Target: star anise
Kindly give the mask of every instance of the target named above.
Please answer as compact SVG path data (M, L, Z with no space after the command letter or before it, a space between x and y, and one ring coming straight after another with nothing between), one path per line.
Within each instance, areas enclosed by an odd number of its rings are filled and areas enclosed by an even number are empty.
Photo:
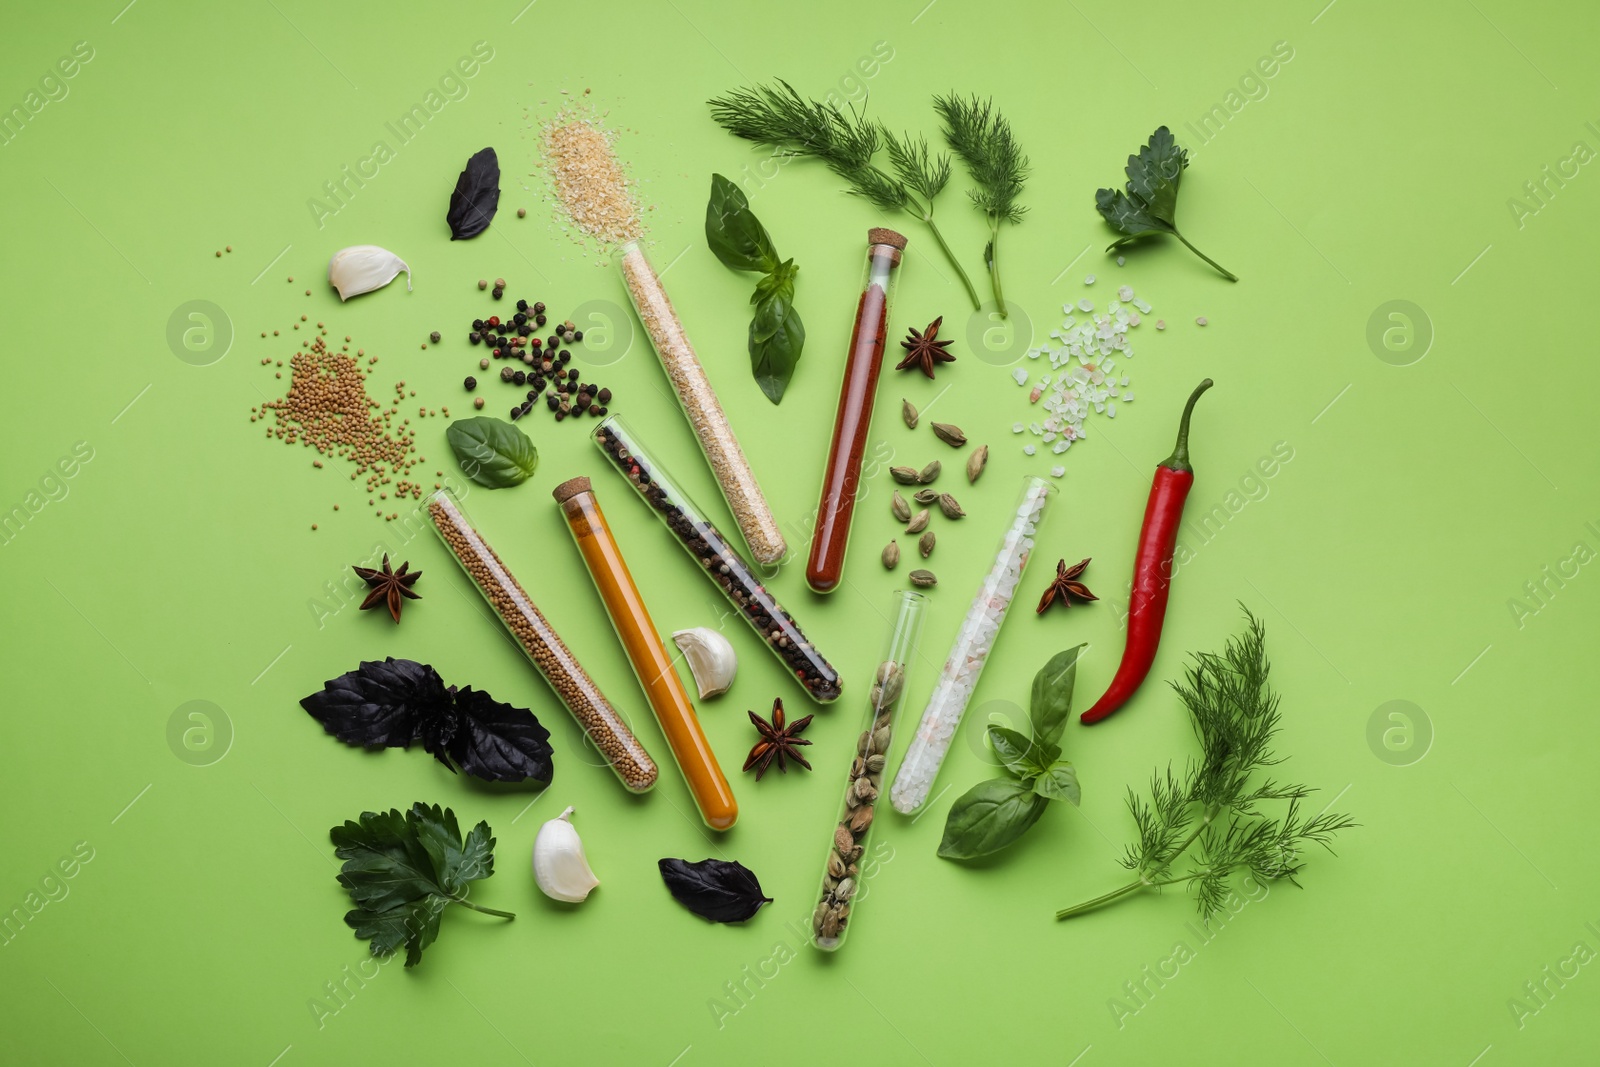
M954 342L950 339L940 340L935 339L942 322L942 315L931 322L925 331L920 333L914 327L909 329L909 337L900 343L908 352L896 366L897 371L916 367L931 379L935 377L934 368L938 363L953 362L956 358L944 350Z
M409 562L403 562L397 571L391 569L389 558L386 553L382 559L382 570L378 570L356 566L351 569L372 587L360 607L363 611L385 604L396 623L400 621L403 598L422 599L410 588L421 575L422 571L408 572Z
M782 702L780 698L775 700L770 723L751 711L747 713L762 738L752 749L742 768L745 772L756 767L756 780L760 779L776 758L780 773L786 773L786 759L791 760L808 770L812 769L810 763L797 752L798 747L812 745L811 741L798 736L814 717L809 714L800 719L786 725Z
M1070 608L1069 595L1084 601L1094 601L1098 599L1084 584L1077 580L1084 572L1091 560L1087 557L1077 564L1069 568L1063 559L1058 562L1056 576L1042 596L1037 609L1037 614L1042 614L1059 595L1061 604Z

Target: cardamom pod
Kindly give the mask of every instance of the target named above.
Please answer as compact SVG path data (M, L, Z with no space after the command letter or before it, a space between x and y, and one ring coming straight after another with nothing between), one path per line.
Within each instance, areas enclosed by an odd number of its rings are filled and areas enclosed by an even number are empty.
M838 879L845 877L845 865L842 859L836 851L831 851L827 865L827 870L828 876Z
M929 557L935 546L936 538L934 532L930 530L922 534L918 542L919 551L923 558Z
M931 462L920 471L918 477L919 484L928 484L934 481L938 476L942 468L940 462L936 460Z
M888 725L877 729L873 732L871 746L871 755L885 754L889 746L891 735L891 731Z
M922 489L913 494L913 499L920 504L927 505L935 503L938 499L940 494L936 491L931 489Z
M886 661L881 664L875 675L875 687L878 691L879 698L870 705L875 709L893 704L899 697L903 686L905 672L901 665L893 661Z
M883 550L881 558L885 568L892 571L898 564L900 557L900 551L896 541L892 540Z
M909 579L914 586L925 588L934 587L937 583L936 576L930 571L921 569L910 571Z
M857 754L864 757L869 754L872 731L873 730L869 729L862 732L858 739Z
M896 520L903 523L909 521L911 517L910 507L896 489L892 494L891 503L891 510Z
M867 758L865 762L865 766L867 770L873 773L879 773L885 768L885 757L880 754L876 754Z
M954 519L962 518L966 514L954 497L948 493L943 493L938 496L937 502L940 509L947 518Z
M986 467L989 449L987 445L981 445L971 454L966 465L966 473L970 483L975 483Z
M869 778L864 777L855 780L852 791L858 799L863 802L875 799L877 795L877 789Z
M855 846L855 840L848 828L842 825L836 828L834 842L839 855L846 856Z
M902 417L908 428L913 429L917 427L919 419L919 414L916 408L908 400L902 399Z
M875 808L868 806L858 807L850 816L849 821L850 829L857 835L863 834L870 826L873 819ZM830 853L830 873L831 871L831 860L835 853Z
M890 471L891 476L897 483L909 485L918 484L918 473L914 468L898 466L891 466Z
M918 534L927 528L930 517L930 512L926 509L922 509L912 518L906 528L906 534Z
M959 448L965 445L967 441L966 435L959 427L947 423L933 422L931 425L934 433L939 439L950 446Z
M834 892L834 896L841 901L847 901L854 894L856 887L856 883L855 879L847 877L840 881Z

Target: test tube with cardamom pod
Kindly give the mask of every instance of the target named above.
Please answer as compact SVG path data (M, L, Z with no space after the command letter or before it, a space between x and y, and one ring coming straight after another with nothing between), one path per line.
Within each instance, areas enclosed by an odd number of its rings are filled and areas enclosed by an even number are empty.
M706 825L722 832L734 826L739 811L733 793L702 730L693 706L651 618L587 477L577 477L557 485L553 492L619 640L665 736Z
M824 704L838 699L842 688L839 674L811 643L790 614L765 587L757 573L648 450L637 434L617 416L610 416L593 432L593 440L604 456L652 510L701 571L717 587L813 700Z
M775 565L786 555L787 545L702 366L660 280L638 241L626 241L618 251L618 262L631 301L660 360L753 558L760 564Z
M489 544L479 535L450 489L440 489L428 497L427 508L432 526L471 580L628 790L639 794L654 787L659 773L654 761Z
M904 814L914 813L925 804L1015 595L1035 544L1037 530L1054 487L1042 477L1028 476L995 556L960 627L918 725L899 766L889 796L894 809Z
M849 534L885 347L889 316L906 238L892 229L872 228L869 232L863 283L844 371L806 571L806 581L815 592L826 593L836 590L841 580Z
M852 913L859 908L867 878L876 872L877 858L868 852L869 839L883 783L886 758L891 745L895 720L905 698L907 674L916 656L927 596L903 589L895 594L893 622L882 654L876 664L866 704L863 729L856 744L821 883L819 899L813 915L813 945L825 951L836 951L843 943L852 924Z

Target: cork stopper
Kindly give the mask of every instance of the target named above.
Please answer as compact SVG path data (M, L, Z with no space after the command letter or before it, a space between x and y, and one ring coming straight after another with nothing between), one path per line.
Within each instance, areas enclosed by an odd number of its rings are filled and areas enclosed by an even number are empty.
M573 497L582 493L587 493L592 491L590 478L585 477L575 477L559 484L551 491L556 503L564 503Z
M907 244L907 238L896 231L887 228L875 227L868 230L869 244L874 245L882 244L891 246L900 250L904 250Z

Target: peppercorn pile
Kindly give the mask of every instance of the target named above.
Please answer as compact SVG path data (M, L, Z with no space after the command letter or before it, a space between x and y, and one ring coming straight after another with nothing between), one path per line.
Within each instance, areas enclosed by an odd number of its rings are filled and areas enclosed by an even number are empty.
M580 382L578 368L568 366L571 360L571 346L582 341L583 335L570 320L556 325L547 337L536 336L534 331L547 327L546 304L518 299L515 313L505 320L497 315L472 320L469 343L487 347L490 355L479 360L479 370L490 371L493 361L505 361L499 372L500 381L526 391L522 399L511 406L509 417L514 421L531 413L540 397L558 422L585 414L602 417L608 414L611 391L594 383ZM492 296L499 300L504 294L505 282L497 278ZM468 375L463 384L468 392L477 390L478 378ZM485 399L476 397L473 405L481 410Z
M396 398L385 408L369 396L365 387L366 374L355 355L330 350L320 335L290 359L291 383L284 396L251 409L250 421L266 421L270 412L275 424L265 430L267 437L315 449L320 455L344 458L356 466L349 476L353 482L364 475L370 506L378 506L375 500L419 498L425 486L407 476L415 465L426 461L418 453L409 418L398 417L407 392L404 381L396 383ZM384 519L394 520L399 513L380 513ZM434 413L426 408L419 408L420 417Z

